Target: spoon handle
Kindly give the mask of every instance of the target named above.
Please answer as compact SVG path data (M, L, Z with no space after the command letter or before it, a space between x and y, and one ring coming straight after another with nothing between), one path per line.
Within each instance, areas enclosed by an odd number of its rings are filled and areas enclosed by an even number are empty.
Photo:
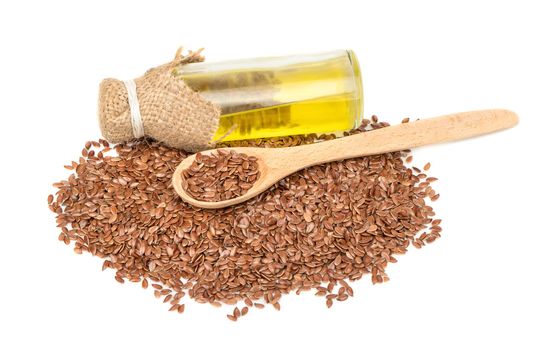
M293 166L300 168L332 161L403 150L421 146L469 138L493 132L512 127L518 123L518 118L515 113L507 110L493 109L458 113L392 126L372 131L324 142L286 149L292 155L294 160Z

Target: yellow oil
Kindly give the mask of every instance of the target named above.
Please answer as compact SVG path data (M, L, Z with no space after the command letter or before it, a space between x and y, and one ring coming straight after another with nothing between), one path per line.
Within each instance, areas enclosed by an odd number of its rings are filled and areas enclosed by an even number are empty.
M221 116L219 127L213 139L226 141L259 138L316 133L324 133L352 129L356 123L354 118L357 114L356 105L350 94L340 95L290 103L224 115Z
M305 59L293 61L286 65L276 64L270 67L260 60L256 67L246 64L234 64L210 71L180 74L187 84L221 108L220 126L212 139L219 141L226 141L316 133L324 133L347 130L359 125L361 118L363 101L360 70L353 51L342 51L335 54L320 56L316 59Z

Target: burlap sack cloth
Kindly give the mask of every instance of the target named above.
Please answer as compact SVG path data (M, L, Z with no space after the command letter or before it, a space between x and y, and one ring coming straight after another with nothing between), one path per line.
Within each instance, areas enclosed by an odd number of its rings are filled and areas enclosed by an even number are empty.
M172 62L151 69L142 76L134 80L136 84L140 111L145 135L170 146L192 152L208 148L212 146L211 142L219 124L220 111L218 107L205 100L201 96L186 85L184 81L173 74L174 69L182 64L204 61L199 51L183 55L180 47ZM111 142L116 143L134 139L127 91L123 81L108 78L103 80L100 85L98 114L101 131L104 137Z

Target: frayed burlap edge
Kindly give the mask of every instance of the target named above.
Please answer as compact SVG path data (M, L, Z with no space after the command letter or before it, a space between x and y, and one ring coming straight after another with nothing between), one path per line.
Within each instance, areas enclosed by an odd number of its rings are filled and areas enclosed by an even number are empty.
M137 87L137 94L145 135L172 147L192 152L212 147L212 139L219 125L220 111L218 107L207 101L185 84L185 82L174 75L173 71L178 65L204 61L200 54L201 50L183 55L181 47L172 62L151 69L142 76L134 80ZM122 81L108 78L103 80L100 85L98 114L101 132L106 139L114 143L132 140L134 136L133 132L127 91Z

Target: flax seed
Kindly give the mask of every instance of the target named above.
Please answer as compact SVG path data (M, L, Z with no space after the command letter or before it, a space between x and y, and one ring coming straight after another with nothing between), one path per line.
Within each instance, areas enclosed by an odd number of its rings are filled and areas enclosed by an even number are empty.
M170 184L174 170L188 154L148 140L119 144L112 147L104 140L87 143L81 159L67 166L73 172L67 179L54 183L58 193L47 197L47 203L61 231L57 239L67 244L73 242L75 253L89 253L105 259L101 267L120 271L115 280L123 284L126 279L140 283L145 290L151 285L155 296L170 304L170 310L182 313L186 306L179 301L187 294L195 301L219 306L223 304L235 305L234 314L226 316L234 322L252 307L264 309L263 299L279 310L281 297L293 291L298 294L312 290L331 307L334 300L342 301L355 294L349 283L370 274L373 284L389 281L386 271L387 264L396 262L395 256L406 253L410 245L420 248L440 237L441 223L428 203L440 197L428 184L438 179L424 175L430 165L422 170L405 165L414 158L405 151L369 156L309 167L287 177L262 194L246 202L227 209L207 210L192 207L180 200ZM246 192L248 184L253 183L259 174L256 159L226 151L217 159L202 159L196 166L200 172L205 167L212 178L193 172L187 189L215 200L218 195L231 196ZM220 146L290 147L333 139L335 135L310 135L232 142ZM388 126L374 117L345 135L352 135ZM224 174L225 180L222 184L217 182L216 174Z

